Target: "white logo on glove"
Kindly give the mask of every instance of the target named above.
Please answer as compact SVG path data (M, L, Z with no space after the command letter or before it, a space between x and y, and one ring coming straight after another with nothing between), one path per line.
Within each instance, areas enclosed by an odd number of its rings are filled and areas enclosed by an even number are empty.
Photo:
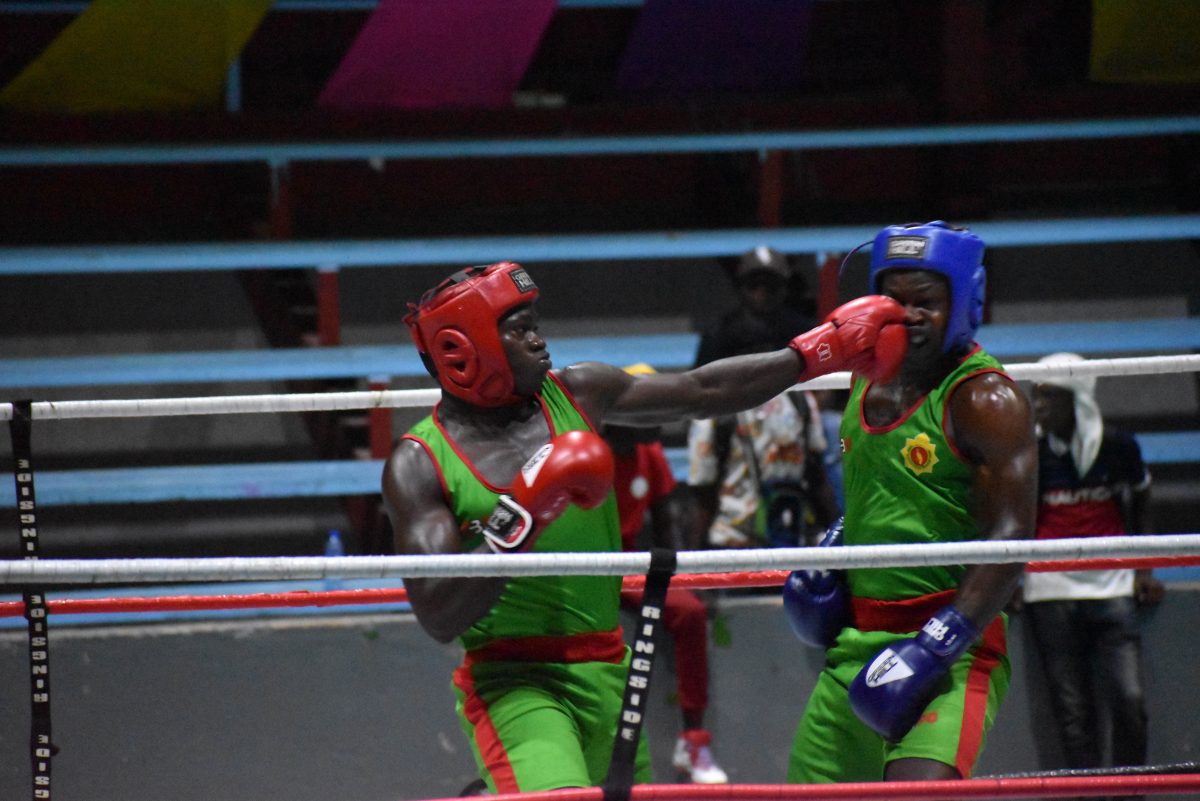
M926 634L941 643L949 631L949 626L935 617L926 622L922 630Z
M914 675L912 668L889 647L880 653L868 668L866 680L867 686L873 688L889 683L906 679Z
M498 499L497 505L486 524L481 527L486 543L494 553L508 553L520 550L533 530L533 521L530 513L508 496L502 494Z
M818 361L823 362L828 361L832 356L832 347L827 343L821 343L817 348L816 353L818 357Z
M554 449L554 445L549 442L534 453L521 468L521 473L527 486L533 484L547 458Z

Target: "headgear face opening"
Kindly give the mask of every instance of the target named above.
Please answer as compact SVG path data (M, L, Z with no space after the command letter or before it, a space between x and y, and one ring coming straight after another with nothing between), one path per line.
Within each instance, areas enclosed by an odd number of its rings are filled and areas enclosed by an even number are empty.
M439 383L450 394L476 405L490 407L506 405L521 400L513 394L514 378L498 332L498 322L515 308L532 303L539 297L538 289L523 267L513 262L502 262L483 267L471 267L456 273L425 293L417 304L409 303L409 312L404 319L419 353L432 365Z
M948 281L950 293L950 311L945 334L943 350L947 352L969 348L982 321L986 284L986 271L982 263L985 246L981 239L966 229L954 228L942 220L921 224L889 226L877 234L873 243L869 277L870 290L876 294L879 290L881 274L890 269L928 270L944 276Z

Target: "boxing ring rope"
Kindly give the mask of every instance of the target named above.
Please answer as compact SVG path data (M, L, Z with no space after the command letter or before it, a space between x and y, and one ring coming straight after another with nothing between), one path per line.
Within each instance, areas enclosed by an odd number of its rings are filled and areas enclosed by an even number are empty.
M863 782L811 785L773 785L753 784L731 785L636 785L629 794L632 801L951 801L958 799L1046 798L1118 795L1163 795L1200 791L1200 774L1176 775L1002 778L931 781L884 782ZM582 788L526 793L488 795L496 801L601 801L605 798L602 788Z
M172 558L0 560L0 584L83 585L102 583L165 583L199 581L236 581L452 577L620 575L644 574L651 564L648 552L598 553L432 554L384 556L208 557ZM678 552L677 574L773 569L790 570L801 568L824 570L964 564L1024 563L1041 559L1061 559L1200 556L1200 534L1167 534L1141 537L1119 536L1058 539L848 546L837 548L810 547Z
M142 417L283 412L313 412L363 409L430 407L440 398L440 389L432 388L415 390L384 390L324 393L275 394L154 399L61 401L45 401L32 403L33 420ZM1066 364L1021 363L1006 366L1006 371L1014 380L1036 381L1054 377L1087 376L1137 376L1200 371L1200 354L1096 359ZM800 384L799 388L810 390L849 388L849 372L837 372ZM12 403L0 404L0 421L12 418Z
M628 588L637 588L649 565L649 553L610 554L472 554L397 556L0 560L0 583L45 586L161 582L465 576L622 575ZM798 548L679 552L675 586L697 589L778 585L792 568L837 569L959 564L1030 563L1029 571L1200 564L1200 533L1144 537L1122 536L1056 540ZM632 788L630 799L882 799L1049 798L1120 794L1161 795L1200 791L1200 772L1180 775L1028 775L931 782L880 782L825 785L640 785ZM435 390L359 392L110 401L41 402L31 405L32 419L69 419L414 407L431 405L441 394ZM405 602L408 596L403 588L239 595L66 599L48 602L53 615L108 611L146 611L317 606ZM1120 376L1200 371L1200 355L1091 360L1067 364L1020 364L1006 368L1015 380L1028 380L1075 375ZM520 801L592 801L605 798L600 788L496 796ZM849 385L849 374L839 373L802 385L804 389L843 388ZM0 617L23 615L24 601L0 603ZM13 404L0 404L0 419L12 419Z
M408 602L408 592L404 587L342 590L301 590L273 593L198 595L171 595L144 597L78 598L49 599L46 604L50 613L56 615L110 613L159 613L164 612L349 606L356 605L400 604ZM781 585L788 575L786 570L730 572L677 575L672 582L673 588L697 590L773 587ZM1193 566L1200 565L1200 556L1178 557L1092 559L1032 562L1027 565L1026 572L1051 572L1073 570ZM0 618L24 615L24 602L3 600L0 604ZM643 575L624 576L622 591L641 591L646 583Z

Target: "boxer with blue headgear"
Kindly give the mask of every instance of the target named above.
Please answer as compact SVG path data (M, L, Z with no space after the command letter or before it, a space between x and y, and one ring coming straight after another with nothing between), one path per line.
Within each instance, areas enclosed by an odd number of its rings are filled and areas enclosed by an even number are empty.
M985 246L980 238L966 229L953 227L941 220L922 224L888 226L877 234L873 244L869 278L871 293L878 293L881 273L893 269L911 269L932 271L944 276L949 283L951 307L944 338L944 352L968 349L982 320L986 283L986 272L982 262Z
M874 237L869 279L871 291L893 299L902 307L908 348L898 371L890 381L854 376L840 426L844 495L842 542L847 546L1003 541L1029 538L1036 521L1037 449L1029 403L996 359L972 341L982 319L985 284L982 241L973 234L938 220L924 224L887 226ZM795 632L808 644L827 648L823 667L795 735L787 780L797 783L960 779L971 775L1012 675L1002 610L1018 582L1021 565L847 567L839 577L795 570L785 586L784 607Z

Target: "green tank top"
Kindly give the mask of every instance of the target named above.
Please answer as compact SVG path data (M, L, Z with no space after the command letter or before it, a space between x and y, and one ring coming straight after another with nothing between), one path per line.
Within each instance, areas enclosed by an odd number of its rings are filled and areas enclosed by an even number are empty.
M537 576L512 578L494 608L459 637L463 647L470 651L499 639L519 637L556 636L607 631L617 628L621 576ZM452 510L463 532L464 550L471 551L482 542L481 523L489 517L500 494L509 488L488 485L454 447L432 414L413 426L406 436L423 442L435 461ZM621 552L620 525L612 492L599 507L588 511L570 504L560 517L543 530L532 551L537 552ZM572 430L592 431L590 423L555 377L548 375L538 396L554 436Z
M960 381L982 372L1004 372L1001 363L977 347L935 388L895 423L886 427L867 426L862 414L862 401L868 385L862 378L855 382L840 425L845 495L844 543L853 545L958 542L978 539L979 531L971 506L973 471L956 450L943 428L950 396ZM849 590L857 597L884 600L906 599L957 588L966 567L961 565L847 570Z

